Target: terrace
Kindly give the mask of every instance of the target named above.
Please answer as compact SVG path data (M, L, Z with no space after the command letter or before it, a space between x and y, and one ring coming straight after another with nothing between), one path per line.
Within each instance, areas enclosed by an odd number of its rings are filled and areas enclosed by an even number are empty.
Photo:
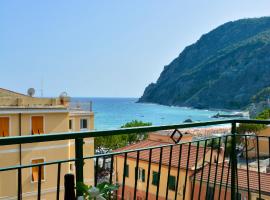
M189 123L165 126L157 126L100 131L94 131L66 133L12 137L0 137L0 147L4 148L11 145L22 145L47 142L56 142L66 140L75 141L75 157L64 160L57 160L27 165L6 166L0 169L0 174L17 171L16 179L11 178L7 181L12 181L16 195L5 199L28 199L24 191L24 180L21 176L24 172L34 168L38 170L37 181L31 189L36 195L37 200L43 199L46 194L46 180L42 174L46 167L55 167L55 175L53 176L55 184L54 191L55 199L73 200L77 197L84 195L82 191L76 184L85 182L84 175L89 172L93 177L93 186L107 180L110 184L119 185L118 190L110 194L109 199L194 199L270 199L270 173L260 171L261 167L260 160L270 158L270 135L253 135L249 134L243 135L237 133L237 125L241 123L269 125L270 121L252 120L221 120L209 122ZM133 144L133 148L125 148L105 154L89 156L84 156L84 139L124 134L156 132L164 130L170 130L172 134L175 133L174 142L168 143L146 143L142 146ZM183 141L181 129L213 126L215 125L230 125L232 133L222 135L202 138L189 141ZM60 173L63 166L75 162L75 180L71 180L73 176ZM105 159L110 160L109 165L104 169L105 173L101 174L99 161ZM87 161L95 163L90 171L83 170ZM268 154L259 149L267 142ZM255 145L252 151L247 150L251 140ZM254 161L257 161L257 170L254 170ZM252 170L248 169L252 162Z

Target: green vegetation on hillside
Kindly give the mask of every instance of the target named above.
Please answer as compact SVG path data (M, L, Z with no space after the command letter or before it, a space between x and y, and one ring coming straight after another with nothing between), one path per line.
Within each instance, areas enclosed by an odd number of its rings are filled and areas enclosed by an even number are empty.
M244 19L226 23L204 35L195 43L185 48L181 54L168 65L164 69L156 83L151 83L145 90L143 95L138 102L152 102L167 105L186 106L200 108L242 109L247 107L251 102L264 100L270 93L270 35L270 17L264 17L262 18Z
M270 97L270 87L267 87L265 88L260 91L255 95L252 97L252 102L255 103L261 102L263 101L267 101Z

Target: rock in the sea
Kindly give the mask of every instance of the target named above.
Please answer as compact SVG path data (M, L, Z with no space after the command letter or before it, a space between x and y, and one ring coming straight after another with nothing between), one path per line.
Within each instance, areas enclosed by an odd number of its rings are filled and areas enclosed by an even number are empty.
M184 123L190 123L194 122L190 119L187 119L182 122Z

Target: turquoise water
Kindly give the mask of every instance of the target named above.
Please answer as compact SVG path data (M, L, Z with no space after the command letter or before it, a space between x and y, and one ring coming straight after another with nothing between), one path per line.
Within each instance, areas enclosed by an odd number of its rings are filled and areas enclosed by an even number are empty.
M95 116L95 129L99 130L104 129L113 129L120 128L124 124L133 120L140 120L146 122L150 122L154 125L166 125L180 123L189 118L194 121L198 121L215 120L210 117L217 113L217 111L202 110L196 109L177 107L172 107L153 104L136 103L137 99L135 98L72 98L72 104L73 106L79 103L84 110L89 110L89 102L92 101L92 106Z

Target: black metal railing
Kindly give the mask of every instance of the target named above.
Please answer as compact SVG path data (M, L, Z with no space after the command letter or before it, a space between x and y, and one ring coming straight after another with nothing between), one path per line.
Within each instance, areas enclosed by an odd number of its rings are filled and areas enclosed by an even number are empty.
M181 124L177 125L144 127L102 131L95 131L27 136L0 138L0 147L52 141L75 140L75 157L71 159L58 160L36 164L16 165L0 168L0 174L6 172L17 171L17 179L11 180L13 186L17 184L17 188L9 188L17 192L16 198L21 200L25 197L24 193L29 189L23 185L30 183L25 180L23 170L38 167L38 180L35 187L30 188L37 194L32 199L42 199L44 194L43 188L47 181L42 181L42 174L45 166L56 166L55 176L55 199L59 200L64 198L64 192L61 193L63 185L62 181L65 174L62 168L67 163L75 162L75 184L84 182L84 177L85 173L91 174L94 180L92 185L96 186L103 181L108 181L110 184L119 185L119 189L115 192L111 192L110 199L206 199L235 199L256 197L260 199L270 197L269 187L270 183L269 162L264 165L260 164L265 160L270 158L270 135L240 134L237 133L237 124L241 123L258 124L270 124L270 121L252 120L223 120L217 121ZM191 141L176 140L176 143L161 142L160 144L151 146L139 146L133 145L129 148L122 150L117 150L109 153L89 156L84 156L84 139L88 138L103 137L115 135L148 132L154 132L164 130L171 130L171 134L177 129L181 135L181 129L213 126L230 124L231 128L230 132L222 135L194 139ZM77 197L82 196L83 192L78 187L70 188L70 185L66 190L67 194L73 194L75 189ZM88 161L92 161L93 165L90 171L84 172L84 166ZM99 161L105 159L110 161L107 167L100 166ZM72 195L67 195L65 199L73 199ZM0 180L0 184L4 185L5 180Z

